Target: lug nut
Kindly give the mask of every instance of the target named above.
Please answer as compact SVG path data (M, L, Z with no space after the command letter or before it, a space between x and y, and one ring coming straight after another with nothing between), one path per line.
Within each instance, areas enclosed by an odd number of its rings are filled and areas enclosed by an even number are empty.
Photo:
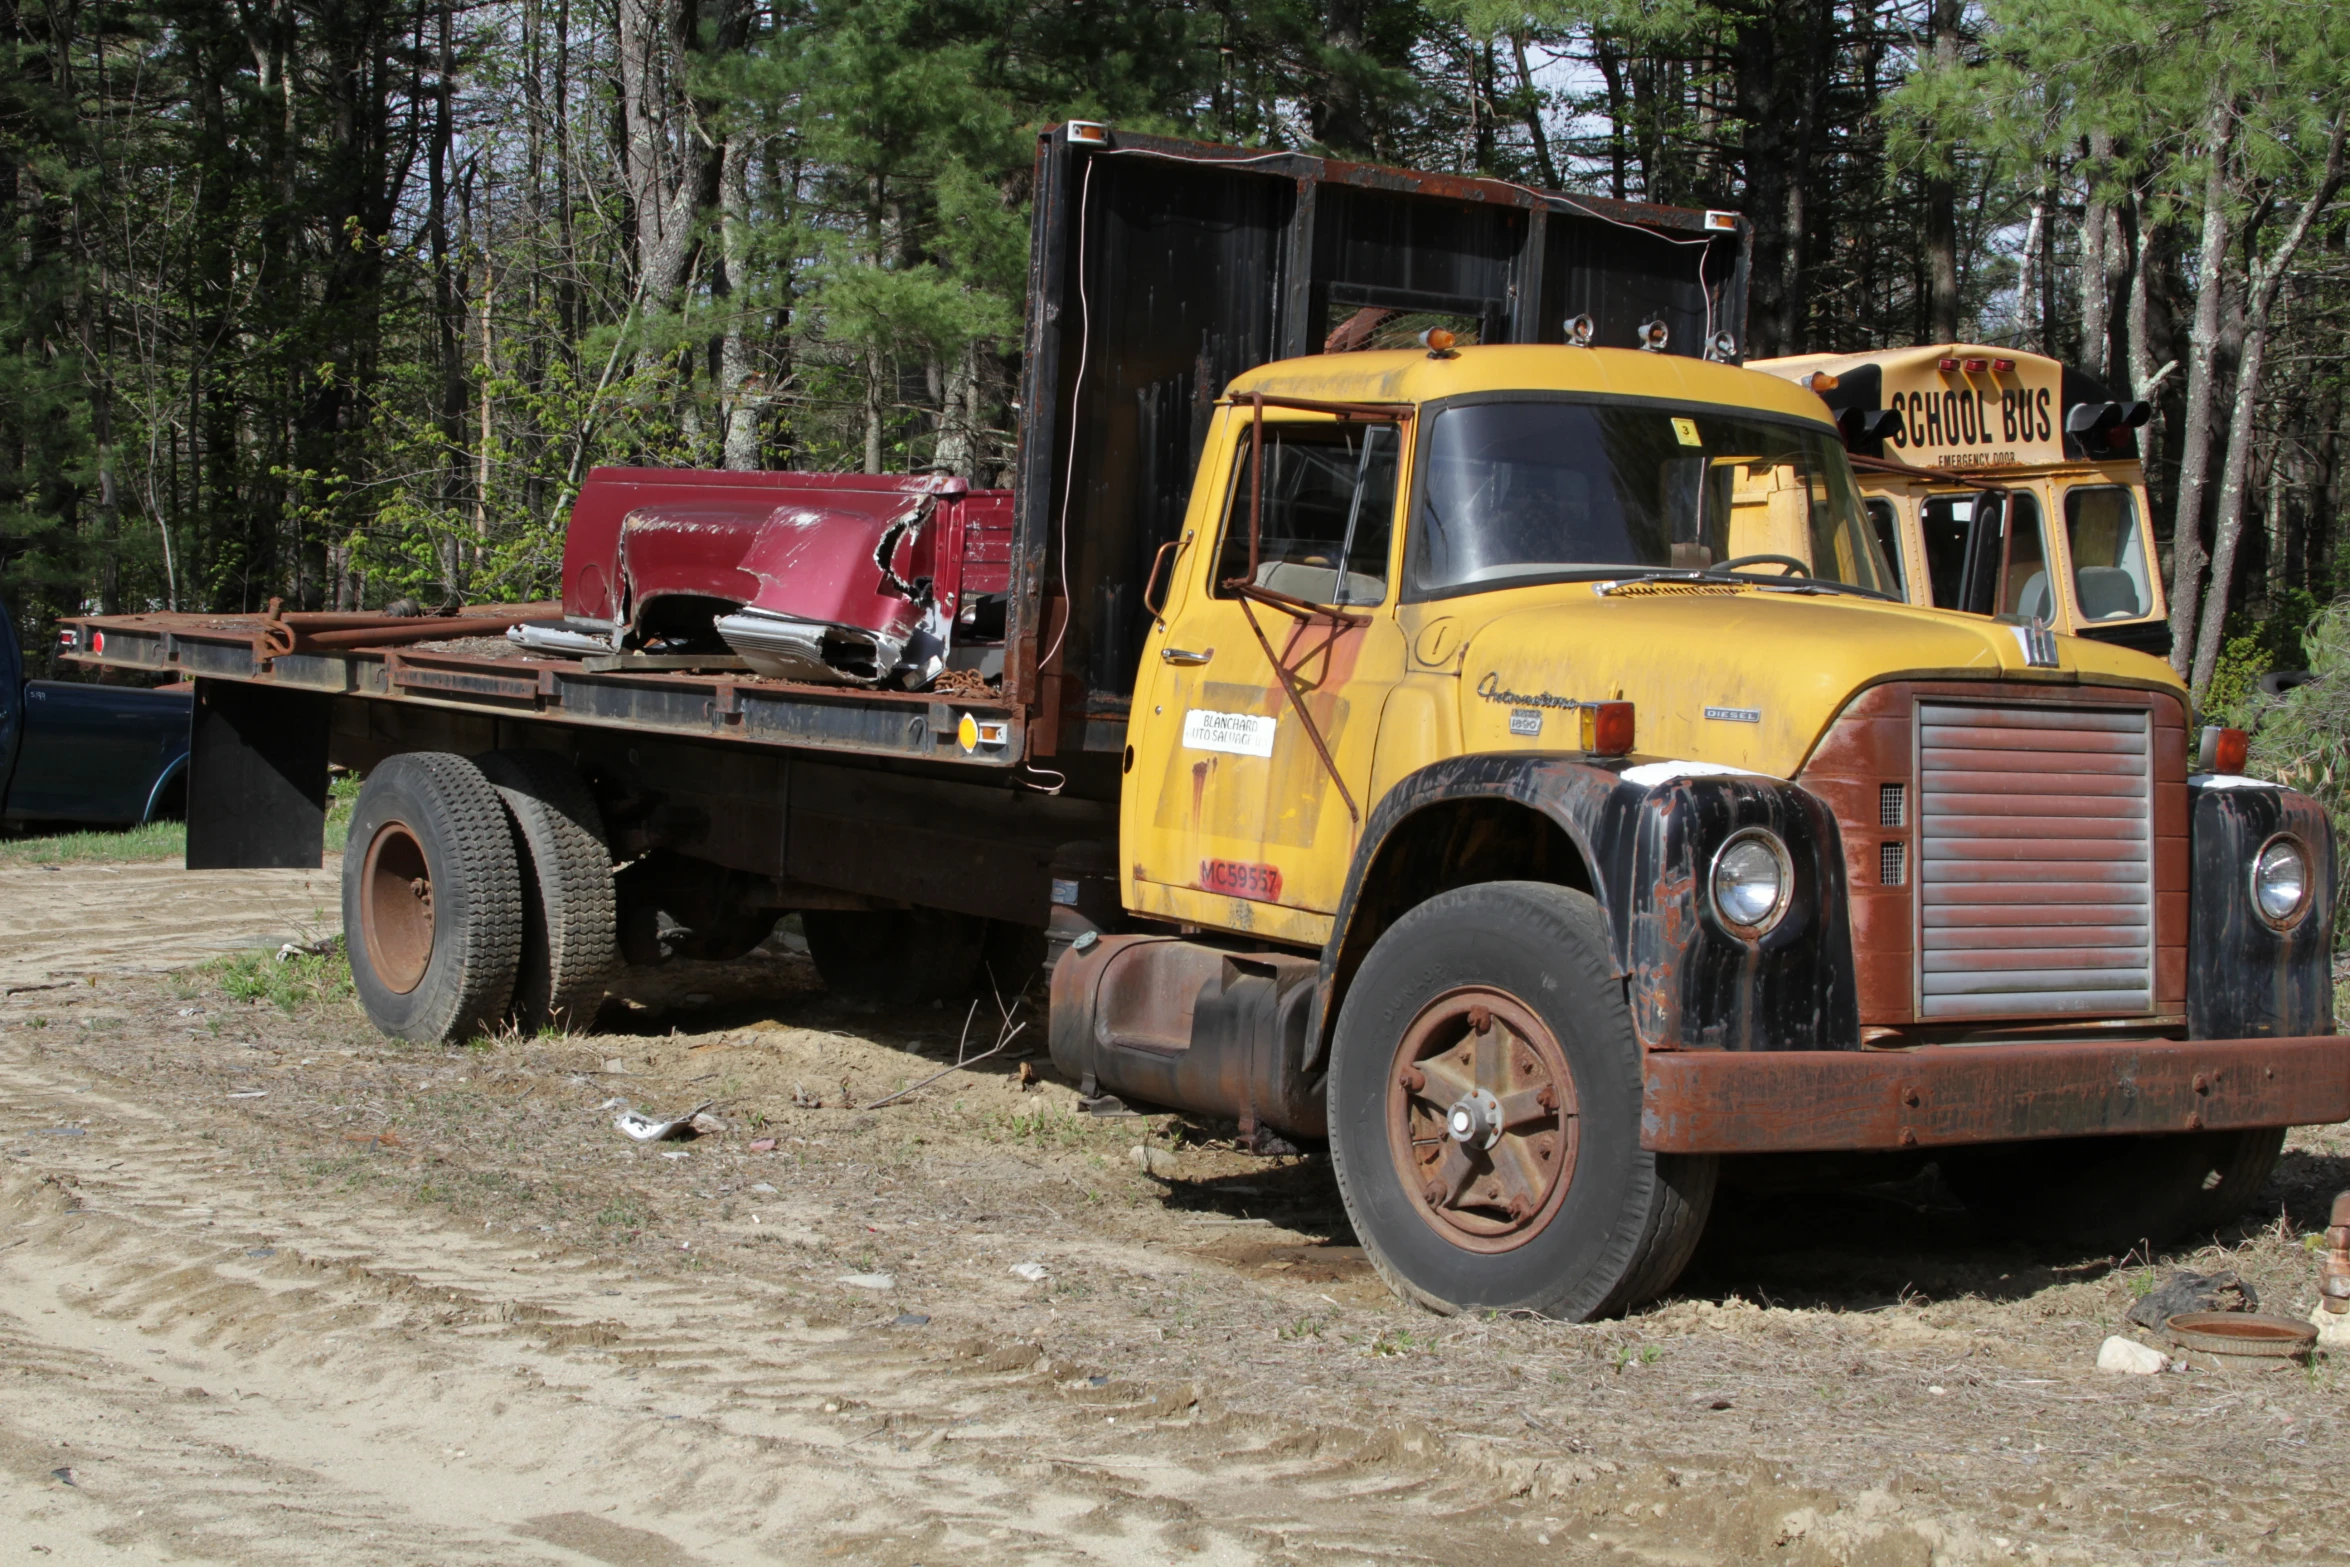
M1536 1103L1544 1112L1555 1113L1558 1107L1558 1095L1554 1085L1546 1084L1537 1091Z
M1408 1092L1415 1094L1424 1091L1426 1084L1425 1073L1415 1066L1406 1066L1399 1074L1399 1083Z
M1492 1015L1485 1006L1472 1006L1467 1015L1467 1020L1472 1031L1480 1036L1489 1032L1492 1025Z

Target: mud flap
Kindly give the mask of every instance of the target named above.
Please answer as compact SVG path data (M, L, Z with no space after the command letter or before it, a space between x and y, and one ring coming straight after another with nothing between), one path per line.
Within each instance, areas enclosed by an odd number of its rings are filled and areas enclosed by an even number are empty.
M186 867L190 869L315 868L322 864L328 773L330 696L213 679L197 681L188 774Z

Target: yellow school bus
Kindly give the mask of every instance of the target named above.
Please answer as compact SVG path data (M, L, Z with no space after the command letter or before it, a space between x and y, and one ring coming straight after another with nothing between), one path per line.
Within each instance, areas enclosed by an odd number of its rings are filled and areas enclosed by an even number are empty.
M1808 355L1750 362L1750 368L1796 381L1818 393L1835 413L1860 483L1870 521L1910 603L1997 616L2165 656L2169 649L2168 619L2135 431L2148 418L2147 404L2120 399L2091 378L2044 355L1954 343L1845 355Z

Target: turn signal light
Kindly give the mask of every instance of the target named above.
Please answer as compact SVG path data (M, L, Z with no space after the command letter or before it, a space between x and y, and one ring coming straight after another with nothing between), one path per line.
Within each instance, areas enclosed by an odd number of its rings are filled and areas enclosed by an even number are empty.
M2232 728L2221 728L2215 740L2212 770L2217 773L2235 775L2242 773L2248 761L2248 734L2244 731Z
M1633 750L1635 735L1635 707L1631 702L1611 701L1592 704L1581 709L1582 731L1582 748L1588 753L1606 756L1621 756Z
M102 656L106 650L106 641L104 631L92 631L90 641L91 650L94 654Z

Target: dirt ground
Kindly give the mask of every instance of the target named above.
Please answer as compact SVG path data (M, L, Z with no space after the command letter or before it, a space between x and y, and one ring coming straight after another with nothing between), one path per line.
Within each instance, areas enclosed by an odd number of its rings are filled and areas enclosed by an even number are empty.
M369 1031L330 960L213 956L332 929L333 873L200 879L161 867L0 871L0 1518L0 1562L703 1563L1868 1563L2343 1561L2343 1370L2106 1376L2095 1350L2154 1276L2145 1262L1988 1245L1934 1184L1724 1201L1699 1264L1671 1298L1625 1321L1435 1319L1389 1298L1352 1245L1322 1158L1243 1155L1223 1128L1165 1117L1087 1118L1026 1043L880 1109L857 1109L951 1062L966 1018L951 1010L862 1010L831 1001L784 940L741 963L636 973L596 1033L445 1050L387 1044ZM2303 1314L2316 1298L2308 1237L2350 1175L2350 1136L2299 1132L2257 1215L2217 1243L2155 1261L2238 1268L2273 1308ZM639 1147L611 1126L623 1106L676 1114L710 1100L725 1129L693 1141Z

